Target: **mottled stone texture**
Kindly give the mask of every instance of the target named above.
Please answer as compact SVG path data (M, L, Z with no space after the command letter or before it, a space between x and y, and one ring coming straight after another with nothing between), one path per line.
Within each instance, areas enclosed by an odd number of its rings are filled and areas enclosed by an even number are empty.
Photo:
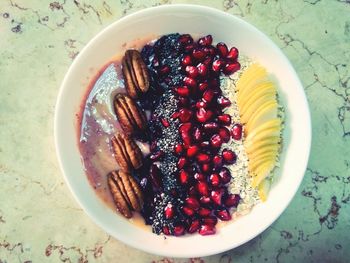
M184 262L349 262L350 228L350 115L350 0L202 0L192 1L152 0L148 1L108 0L103 1L81 0L42 1L38 0L0 0L0 195L0 262ZM296 196L284 214L266 231L250 242L234 250L219 255L198 259L173 260L150 255L128 247L108 236L91 221L77 205L64 182L56 161L53 139L53 116L55 102L61 80L72 61L89 39L106 26L122 16L146 7L174 3L190 3L208 5L238 16L251 23L271 37L290 59L302 81L310 104L313 123L313 139L311 156L304 180Z

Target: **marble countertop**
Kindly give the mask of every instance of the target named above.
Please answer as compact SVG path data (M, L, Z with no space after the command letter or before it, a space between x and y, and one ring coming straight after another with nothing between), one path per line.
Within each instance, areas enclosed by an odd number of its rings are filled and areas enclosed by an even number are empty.
M118 1L70 0L47 1L33 0L0 0L0 7L0 262L167 262L185 263L216 262L349 262L350 228L350 5L349 0L199 0L195 1L163 0L138 1L122 0ZM112 238L95 225L76 203L64 182L56 158L53 137L53 117L56 99L60 84L69 66L82 48L96 33L122 16L150 6L173 3L188 3L201 4L217 8L238 16L251 23L271 37L290 59L300 77L309 101L313 124L313 139L311 155L303 183L289 207L273 225L255 239L236 249L212 257L189 259L170 259L144 253L127 246Z

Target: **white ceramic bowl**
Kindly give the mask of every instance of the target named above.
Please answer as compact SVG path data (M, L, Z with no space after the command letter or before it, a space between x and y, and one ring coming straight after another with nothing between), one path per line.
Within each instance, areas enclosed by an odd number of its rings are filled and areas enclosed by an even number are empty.
M308 160L311 140L311 127L310 116L307 101L301 84L293 68L288 60L276 45L266 36L254 27L241 19L217 10L201 6L187 5L168 5L143 10L127 16L110 25L91 40L75 59L68 71L61 86L57 102L55 114L55 141L59 162L66 181L75 198L90 217L102 228L112 236L131 246L151 253L175 257L191 257L211 255L234 248L250 240L262 232L278 218L292 199L302 180ZM284 99L287 114L285 141L282 158L281 176L274 185L266 202L258 205L247 215L226 225L215 235L205 237L198 235L189 235L182 237L167 237L159 236L135 226L117 214L109 208L98 198L90 185L84 172L77 144L77 137L76 116L88 83L86 79L91 79L96 72L117 53L125 51L124 43L131 43L135 40L151 36L158 36L173 32L188 33L200 35L212 34L215 41L222 41L235 46L244 54L254 58L267 68L276 78L280 87L280 93Z

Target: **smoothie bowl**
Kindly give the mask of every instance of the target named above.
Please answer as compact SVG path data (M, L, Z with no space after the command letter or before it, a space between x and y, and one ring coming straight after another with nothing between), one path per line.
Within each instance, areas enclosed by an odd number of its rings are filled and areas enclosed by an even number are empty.
M151 253L179 257L203 256L218 253L235 247L248 241L263 231L281 214L293 197L302 179L307 163L311 139L309 112L303 89L291 65L278 48L265 36L256 29L240 19L210 8L188 5L173 5L147 9L125 17L107 28L89 42L72 64L62 84L55 113L55 138L60 164L69 187L79 203L89 216L108 233L127 244Z

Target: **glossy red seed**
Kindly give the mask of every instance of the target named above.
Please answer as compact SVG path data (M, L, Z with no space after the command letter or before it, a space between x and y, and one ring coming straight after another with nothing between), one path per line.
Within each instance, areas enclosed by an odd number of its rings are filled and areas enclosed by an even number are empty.
M198 86L199 90L203 92L204 91L208 88L208 83L206 82L201 82L201 84L200 82Z
M208 72L210 67L211 67L213 59L212 56L208 56L210 57L205 58L202 63L208 67Z
M218 174L216 173L212 173L214 174L211 174L209 178L210 184L214 187L216 187L220 185L220 178Z
M233 207L237 207L239 203L240 199L240 196L235 194L229 194L226 198L224 202L224 205L228 208Z
M187 156L191 158L192 157L193 157L197 154L199 150L198 146L194 145L190 146L189 146L187 150Z
M200 222L199 219L196 219L192 221L187 231L189 232L187 233L194 233L198 230L200 226Z
M174 214L174 209L172 205L173 204L167 204L164 210L164 215L166 219L170 219L173 218Z
M187 163L187 161L185 157L180 157L177 164L177 167L180 169L184 168L184 167Z
M192 123L188 122L186 123L184 123L179 126L179 129L180 133L189 133L189 132L192 127Z
M182 225L177 225L176 227L175 225L173 232L174 232L174 236L180 236L184 234L185 232L185 227Z
M211 35L206 35L208 36L205 36L201 38L198 40L198 44L201 46L208 46L212 44L212 41L213 39Z
M178 113L180 112L174 112L171 117L174 119L178 118L180 114Z
M219 134L214 134L210 139L210 143L212 147L216 148L220 148L222 144L222 140Z
M182 66L187 66L192 64L192 59L190 55L186 55L182 58L181 62Z
M186 66L185 70L188 76L195 79L199 74L199 72L197 68L197 67L189 65L190 66Z
M231 101L227 98L223 96L219 96L217 99L217 103L223 108L227 107L231 105Z
M195 213L195 212L192 208L185 206L182 208L182 210L184 213L185 214L190 217L192 217Z
M191 119L192 113L190 110L186 109L182 108L184 109L180 109L179 114L179 118L180 122L184 123L189 121Z
M220 210L216 210L214 213L219 219L223 221L227 221L231 220L231 216L227 209L222 209Z
M225 58L228 54L228 49L225 43L221 42L220 42L216 45L219 55L221 56L219 57Z
M181 133L181 137L183 142L184 148L188 148L188 147L191 143L191 138L189 134L187 133Z
M208 122L204 124L203 127L206 131L215 132L219 129L219 125L215 122Z
M210 204L211 202L211 200L209 196L204 196L200 197L200 203L206 205Z
M202 108L207 108L208 107L208 103L202 100L197 102L196 103L196 107L197 109Z
M216 233L215 227L208 225L201 225L199 230L198 233L203 236L210 235L212 235Z
M219 135L223 141L223 142L227 143L230 139L230 131L225 127L221 127L218 132Z
M203 207L201 207L200 209L199 207L198 214L202 217L207 217L211 214L211 210L207 208Z
M211 102L214 97L214 93L212 89L207 89L203 94L203 100L209 103L210 102Z
M186 86L182 86L178 87L175 87L175 92L180 96L184 97L188 97L190 93L190 91L188 87Z
M222 156L225 163L228 164L234 164L236 161L237 157L235 153L231 150L227 149L224 149L222 152Z
M224 67L225 63L226 62L222 59L217 59L213 61L212 66L212 71L217 73L218 72Z
M200 141L202 138L202 134L201 130L197 127L196 127L193 132L193 137L195 141Z
M206 163L210 162L210 156L208 154L204 153L201 153L196 156L198 157L196 157L198 162L201 163Z
M185 200L185 204L189 207L195 210L198 210L200 206L200 205L197 199L193 197L187 197Z
M202 181L199 181L196 186L197 186L197 190L200 195L203 196L207 196L209 195L209 191L207 183Z
M165 127L166 128L170 126L170 124L168 120L164 118L161 118L160 120L164 128Z
M192 53L192 57L197 60L200 61L204 59L206 55L204 51L200 49L195 49L197 48L193 49Z
M231 130L231 134L233 139L238 140L240 140L242 137L242 125L238 123L234 124Z
M215 49L213 46L207 46L209 47L204 47L203 49L210 58L214 57L217 53L216 47Z
M184 84L190 87L194 88L198 85L197 84L196 80L190 77L184 77L183 80Z
M156 153L151 154L149 158L151 159L149 160L155 161L159 160L163 155L164 154L163 151L159 150L161 151L154 152Z
M231 178L231 174L229 170L225 167L222 167L219 172L219 174L221 181L224 184L228 184L226 183L230 182Z
M162 77L163 76L167 75L170 71L170 67L168 65L164 65L160 67L158 71L158 75L159 73Z
M183 145L181 144L176 144L174 148L174 152L178 155L180 155L183 151Z
M208 163L204 163L206 164L202 164L201 171L205 173L209 173L212 169L211 165Z
M181 44L189 44L193 43L193 39L191 35L189 34L184 34L180 36L178 40L180 43Z
M193 51L196 45L192 43L190 44L188 44L184 47L185 51L185 52L190 53Z
M208 73L208 66L202 63L200 63L197 65L197 69L198 73L201 77L205 77Z
M179 179L181 184L187 184L189 180L189 175L186 171L182 169L182 170L179 171Z
M201 219L202 223L202 224L211 225L209 226L214 226L216 225L218 221L216 217L214 216L207 216L209 217L205 217Z
M241 68L241 66L239 62L235 62L233 63L228 63L224 66L223 71L224 74L226 75L230 75L237 71Z
M223 162L223 158L219 155L215 155L213 158L213 163L215 168L219 168L221 167Z
M209 121L212 117L213 116L213 112L210 110L203 108L201 108L197 110L196 115L198 121L202 123Z
M194 174L194 178L198 181L204 181L206 179L204 175L205 174L199 173L198 172Z
M219 122L225 125L230 125L231 123L231 116L228 114L221 114L223 115L219 115L218 118Z
M221 204L222 206L222 197L224 193L224 190L222 189L218 189L216 190L212 190L210 194L211 199L215 204L220 206Z
M237 48L233 47L232 47L228 53L229 54L225 57L229 60L233 62L235 62L237 60L238 56L239 53Z
M170 231L168 226L163 226L163 230L162 228L163 232L163 234L168 235L170 235Z

